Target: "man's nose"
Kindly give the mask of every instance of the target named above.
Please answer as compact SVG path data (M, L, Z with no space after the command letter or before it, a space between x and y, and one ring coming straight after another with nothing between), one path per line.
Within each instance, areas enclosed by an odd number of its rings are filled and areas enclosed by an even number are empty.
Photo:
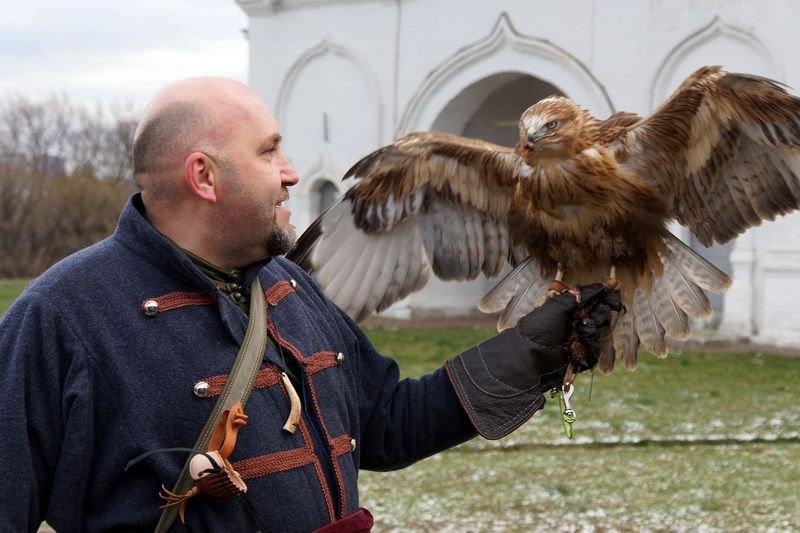
M292 186L296 184L301 180L299 174L294 167L284 155L284 164L281 170L281 182L283 186Z

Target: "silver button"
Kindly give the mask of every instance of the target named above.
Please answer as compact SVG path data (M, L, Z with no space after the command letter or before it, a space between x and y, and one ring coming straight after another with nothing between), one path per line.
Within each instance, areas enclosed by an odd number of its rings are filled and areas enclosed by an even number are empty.
M356 448L356 441L353 437L350 441L350 446L351 452L355 450Z
M336 357L336 362L337 366L341 366L343 364L345 356L344 355L342 352L339 352Z
M204 381L199 381L194 384L193 389L194 394L198 397L203 398L207 397L210 391L210 387L208 383Z
M297 283L294 279L290 279L289 282L292 287L295 288L297 287Z
M147 300L143 305L144 313L148 316L154 316L158 314L159 310L159 303L155 300Z

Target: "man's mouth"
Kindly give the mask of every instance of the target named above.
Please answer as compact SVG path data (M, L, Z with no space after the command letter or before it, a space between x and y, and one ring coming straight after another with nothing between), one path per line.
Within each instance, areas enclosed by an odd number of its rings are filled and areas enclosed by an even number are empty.
M282 193L278 199L278 200L275 205L277 207L281 208L285 207L283 203L289 200L289 195L287 190L286 189L282 189Z

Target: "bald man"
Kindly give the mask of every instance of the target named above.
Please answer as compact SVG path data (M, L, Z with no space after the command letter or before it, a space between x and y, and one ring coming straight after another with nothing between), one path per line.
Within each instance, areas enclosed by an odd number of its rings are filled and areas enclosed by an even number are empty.
M158 93L146 109L135 134L134 149L134 177L147 210L147 218L155 228L185 249L223 268L235 268L286 253L294 243L294 229L289 224L289 210L281 205L288 197L288 188L298 182L299 177L282 150L279 126L259 97L243 85L227 80L211 78L199 78L173 83Z
M291 248L295 234L285 203L299 176L282 151L280 128L260 98L244 85L220 78L199 78L175 82L154 95L134 135L134 179L140 191L131 197L112 236L61 261L32 283L0 322L1 399L0 424L1 531L35 530L44 518L60 533L76 531L310 531L328 526L340 531L368 531L373 519L358 503L357 470L399 468L475 436L499 438L525 422L544 402L541 392L559 384L566 365L565 343L577 304L570 294L555 298L512 329L448 361L447 366L419 379L399 380L396 362L379 355L356 325L331 302L302 270L281 256ZM247 417L228 460L248 488L244 494L219 500L202 488L170 494L226 382L245 335L251 302L263 299L268 307L268 343L245 410ZM613 306L613 293L598 285L583 289L583 305L602 300ZM167 502L181 508L181 521L161 509ZM250 294L248 288L257 276L264 294ZM594 330L581 333L587 346L598 340ZM302 411L292 416L292 395L296 394Z

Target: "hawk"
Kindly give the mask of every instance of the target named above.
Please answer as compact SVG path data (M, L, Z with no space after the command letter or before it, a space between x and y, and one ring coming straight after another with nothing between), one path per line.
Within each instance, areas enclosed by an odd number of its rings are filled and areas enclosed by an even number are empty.
M730 73L717 66L698 69L648 117L620 111L601 121L566 97L549 97L528 108L519 119L519 142L514 149L434 131L411 133L361 159L343 177L354 180L352 187L302 234L289 257L313 275L333 301L358 321L423 287L432 274L444 280L470 280L479 276L498 277L510 263L511 270L479 301L479 310L500 313L497 329L509 328L541 300L554 277L569 285L597 282L610 275L618 279L627 311L619 315L612 338L597 364L609 372L618 358L626 367L635 368L639 345L659 356L667 355L666 336L681 340L690 337L690 318L709 318L712 309L704 290L723 293L731 284L730 278L672 234L666 226L673 219L688 227L702 244L725 243L751 227L800 207L800 100L775 81L753 75Z

